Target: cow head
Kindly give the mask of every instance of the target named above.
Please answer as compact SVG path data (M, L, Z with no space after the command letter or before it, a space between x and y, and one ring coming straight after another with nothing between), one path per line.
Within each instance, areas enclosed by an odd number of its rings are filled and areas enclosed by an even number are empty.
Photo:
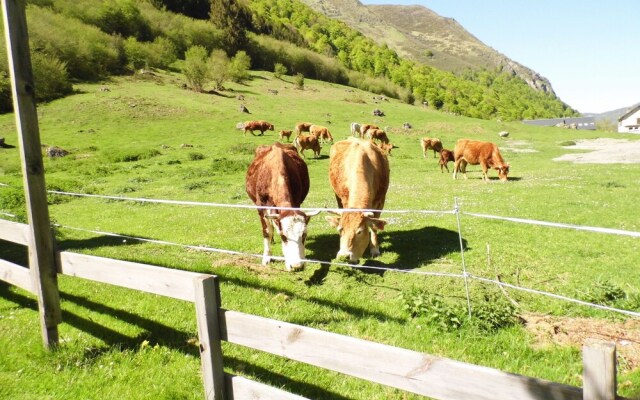
M509 166L508 164L504 164L502 165L494 168L497 170L499 178L501 181L505 182L508 180Z
M332 216L327 216L327 220L331 226L337 228L340 235L340 249L336 258L348 259L348 262L357 263L364 253L367 247L370 245L372 236L376 237L377 242L376 230L384 230L385 223L387 222L374 217L373 213L369 212L345 212L340 215ZM377 247L371 249L372 257L379 255L379 249Z
M267 214L266 218L271 220L281 238L282 244L282 250L285 260L285 266L288 271L297 270L302 270L305 262L301 261L305 258L305 244L307 233L307 226L309 221L312 216L317 215L320 211L311 212L307 214L300 211L294 211L286 210L276 214Z

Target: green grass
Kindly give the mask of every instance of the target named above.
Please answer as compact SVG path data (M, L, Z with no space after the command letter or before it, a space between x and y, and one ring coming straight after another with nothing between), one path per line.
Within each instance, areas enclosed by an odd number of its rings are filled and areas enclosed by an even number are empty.
M296 90L292 78L274 79L270 73L257 72L247 85L232 84L220 95L193 93L180 88L181 76L161 73L155 82L119 77L108 83L110 92L99 91L101 85L77 84L80 94L38 106L42 143L66 148L71 154L63 159L44 159L48 189L95 194L233 204L251 204L244 190L244 176L256 146L276 142L279 129L292 129L297 121L309 121L328 126L336 140L348 137L351 121L376 123L387 129L396 146L391 157L391 181L386 210L453 210L456 197L462 211L640 231L637 209L640 164L595 165L554 162L553 158L572 151L561 147L581 139L622 136L598 132L572 131L457 117L393 101L374 104L369 93L306 79L305 90ZM169 205L49 195L51 219L62 226L56 232L59 249L219 275L223 307L518 373L580 386L581 356L579 347L539 344L521 324L488 332L470 324L445 332L422 315L412 319L404 309L401 294L422 289L458 306L466 305L462 280L386 272L381 275L341 267L312 264L300 273L286 273L281 262L262 268L259 258L229 256L89 233L65 228L70 227L261 254L260 224L254 210ZM202 398L194 306L182 302L67 277L60 277L63 314L60 349L49 353L42 349L35 298L25 292L0 283L0 397L21 399L64 398L100 399L117 396L134 399ZM467 270L473 274L572 297L592 298L604 287L620 288L630 295L638 292L637 239L487 220L461 215ZM462 272L455 215L382 213L389 223L381 236L382 256L368 265L418 271ZM228 344L224 347L226 369L311 398L402 399L415 396ZM510 182L500 185L493 170L490 184L483 184L478 166L469 166L469 180L453 180L450 174L441 174L435 158L423 159L418 139L423 136L439 137L450 150L458 138L467 137L497 142L511 167ZM13 187L0 187L0 210L25 218L18 147L0 149L0 181ZM623 317L521 292L509 291L521 312L622 321ZM328 183L329 145L323 146L321 159L307 158L312 185L304 207L335 207L335 198ZM338 250L338 236L321 214L310 221L307 258L331 261ZM234 126L247 119L268 119L276 128L262 136L245 136ZM640 371L620 368L621 395L640 395ZM484 296L503 296L497 288L471 280L472 301L481 303ZM1 242L0 258L26 263L25 249ZM1 115L0 136L17 146L13 115ZM243 94L251 115L239 113L236 94ZM384 110L386 117L372 117L375 107ZM509 139L498 138L498 131L510 131ZM413 130L402 131L402 122L411 122ZM519 152L508 149L532 149L536 152Z

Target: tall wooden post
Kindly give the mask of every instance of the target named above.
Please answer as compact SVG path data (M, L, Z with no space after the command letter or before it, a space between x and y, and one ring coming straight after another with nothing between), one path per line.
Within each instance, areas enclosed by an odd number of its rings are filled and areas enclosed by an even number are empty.
M25 7L25 0L2 0L2 8L9 68L11 75L13 102L21 154L23 178L30 229L29 261L32 280L38 299L42 334L45 346L49 348L58 344L58 325L61 321L61 313L53 244L53 235L50 225L38 123L36 110L33 77L29 47Z
M614 343L591 343L583 345L583 400L615 400L617 395L616 366L616 347Z

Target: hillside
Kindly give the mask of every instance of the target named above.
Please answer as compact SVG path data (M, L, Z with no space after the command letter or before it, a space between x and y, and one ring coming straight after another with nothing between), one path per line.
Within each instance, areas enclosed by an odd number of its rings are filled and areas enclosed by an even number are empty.
M492 70L499 69L513 74L521 79L534 89L547 93L554 93L550 82L534 71L512 60L483 43L453 19L443 17L423 6L381 5L364 5L357 0L300 0L316 10L341 21L381 44L385 44L403 56L436 68L457 73L469 68L473 70L485 69Z

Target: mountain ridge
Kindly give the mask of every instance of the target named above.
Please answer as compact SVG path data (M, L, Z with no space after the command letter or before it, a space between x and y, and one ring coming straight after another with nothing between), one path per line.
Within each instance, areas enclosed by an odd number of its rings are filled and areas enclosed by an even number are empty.
M463 73L465 69L478 70L484 69L505 71L521 79L533 89L556 96L550 81L531 69L509 58L476 38L454 19L443 17L421 5L365 5L357 0L300 0L305 4L329 17L342 21L380 44L386 45L400 55L429 66L458 74Z

